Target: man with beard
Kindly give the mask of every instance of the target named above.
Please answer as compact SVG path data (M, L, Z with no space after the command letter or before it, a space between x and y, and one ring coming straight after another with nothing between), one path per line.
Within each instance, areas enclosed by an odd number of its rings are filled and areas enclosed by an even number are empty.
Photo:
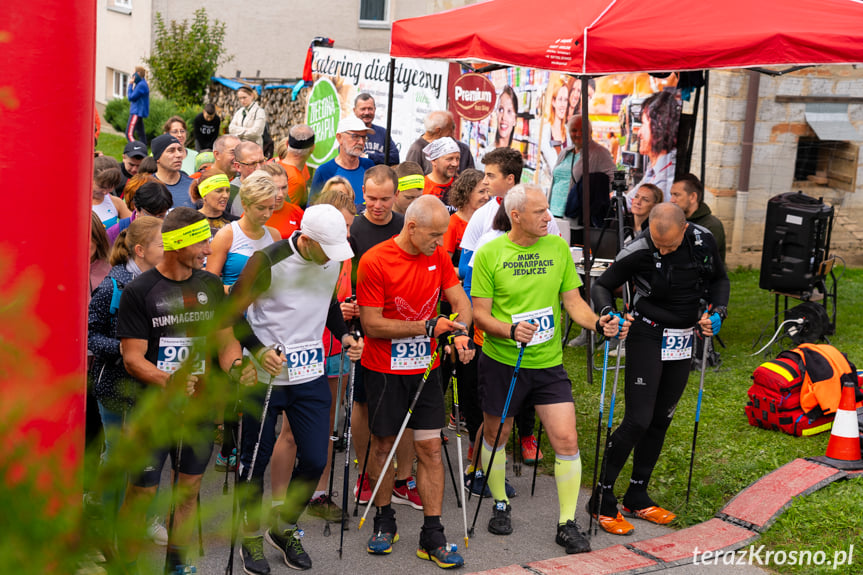
M367 128L363 121L355 116L348 116L340 121L336 137L339 147L339 153L334 159L321 165L316 171L313 178L308 205L312 204L316 195L320 192L326 182L334 176L342 176L349 181L355 193L355 201L358 213L362 211L364 202L362 190L365 171L375 165L373 161L363 156L365 152L365 143L374 130Z

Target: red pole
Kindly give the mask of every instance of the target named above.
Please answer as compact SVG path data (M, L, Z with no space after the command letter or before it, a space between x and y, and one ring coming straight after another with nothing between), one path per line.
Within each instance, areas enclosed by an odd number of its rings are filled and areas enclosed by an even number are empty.
M33 463L38 460L40 486L62 496L80 490L84 435L84 424L89 237L94 128L94 81L96 26L96 0L69 2L53 0L8 3L0 29L0 45L6 64L0 74L0 175L8 205L0 232L0 422L13 425L0 450L26 445Z

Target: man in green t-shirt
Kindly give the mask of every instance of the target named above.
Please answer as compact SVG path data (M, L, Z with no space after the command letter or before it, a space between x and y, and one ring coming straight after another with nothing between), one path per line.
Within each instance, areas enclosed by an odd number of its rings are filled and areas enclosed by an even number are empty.
M483 245L475 254L472 290L475 325L487 332L482 355L479 360L479 397L484 416L482 459L495 505L488 527L492 534L507 535L512 533L511 510L504 486L506 457L505 446L498 445L491 469L489 464L520 345L526 346L501 435L506 438L512 426L512 413L518 413L523 404L533 404L555 452L555 475L560 506L556 541L570 553L590 552L590 544L576 526L575 515L582 468L578 450L575 413L570 382L562 363L561 335L557 325L561 301L574 321L585 328L603 332L607 337L625 336L629 321L620 326L620 317L612 314L599 318L579 295L580 281L565 241L561 237L548 235L549 213L545 194L537 185L520 184L510 190L503 201L513 227L511 231Z

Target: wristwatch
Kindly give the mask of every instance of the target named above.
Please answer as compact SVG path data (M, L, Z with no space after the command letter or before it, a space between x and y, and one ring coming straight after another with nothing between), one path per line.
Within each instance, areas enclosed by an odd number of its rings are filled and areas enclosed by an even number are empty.
M712 312L717 314L719 315L721 320L724 321L727 317L728 313L727 312L727 307L725 306L715 306L712 308Z

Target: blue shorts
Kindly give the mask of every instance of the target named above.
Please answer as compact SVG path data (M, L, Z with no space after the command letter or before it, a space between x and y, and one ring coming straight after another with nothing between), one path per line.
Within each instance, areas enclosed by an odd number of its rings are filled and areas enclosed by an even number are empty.
M337 377L340 375L339 368L339 358L343 355L340 353L327 357L326 363L326 373L327 377ZM341 375L347 376L350 371L350 360L347 355L345 352L341 367Z

